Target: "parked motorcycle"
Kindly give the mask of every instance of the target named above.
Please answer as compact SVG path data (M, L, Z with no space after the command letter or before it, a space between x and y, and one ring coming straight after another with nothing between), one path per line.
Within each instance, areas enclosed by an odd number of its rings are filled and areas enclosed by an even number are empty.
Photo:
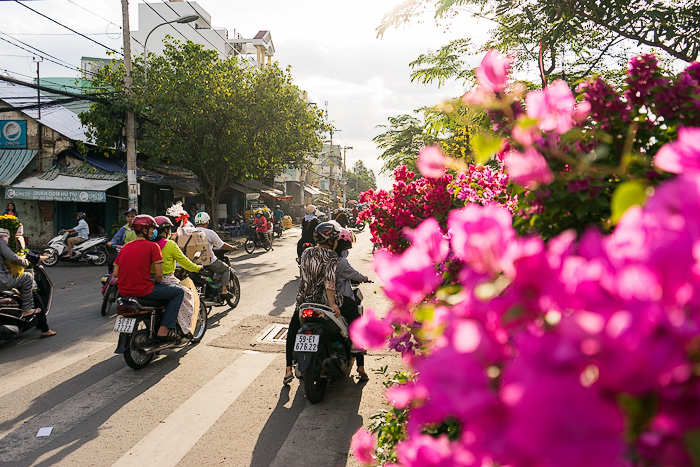
M271 250L271 245L268 236L265 234L261 234L256 231L254 226L250 226L247 235L244 245L245 251L250 254L254 252L256 248L263 248L267 251Z
M106 244L109 240L105 237L98 237L90 238L83 242L74 246L71 257L62 257L61 255L67 251L68 247L67 243L68 233L62 233L49 241L48 247L43 253L50 256L42 262L45 266L54 266L59 260L64 261L69 261L88 262L94 265L100 266L106 264L108 257L108 253Z
M231 295L227 298L222 297L220 275L216 274L205 268L198 272L188 272L187 274L194 283L199 294L201 303L204 303L206 307L227 305L231 308L235 308L239 304L241 292L240 283L235 271L231 268L231 274L229 283L227 288ZM223 250L219 249L213 249L218 259L230 266L230 261ZM178 268L176 271L176 277L183 279L185 272L182 268Z
M26 318L21 318L22 310L22 301L20 293L16 288L0 292L0 340L6 340L11 338L35 327L38 319L36 314ZM35 307L41 308L43 313L48 315L52 303L53 293L53 285L45 271L41 263L41 258L37 253L29 252L27 258L32 266L28 271L33 271L35 287L33 294Z
M206 331L208 318L207 309L203 301L200 302L196 323L192 334L184 335L178 323L175 330L181 339L177 341L161 341L157 336L157 331L160 325L165 307L165 302L131 297L121 297L116 300L118 316L115 323L114 331L120 333L117 347L114 353L123 354L128 366L136 370L146 367L159 352L166 349L182 347L200 342Z
M301 372L307 399L313 404L323 401L328 381L349 376L357 355L361 350L353 349L350 341L348 324L344 317L336 318L332 309L324 305L311 303L300 304L299 313L301 327L295 339L294 354L297 361L297 372ZM362 314L362 295L358 287L354 285L353 289L358 300L358 309Z

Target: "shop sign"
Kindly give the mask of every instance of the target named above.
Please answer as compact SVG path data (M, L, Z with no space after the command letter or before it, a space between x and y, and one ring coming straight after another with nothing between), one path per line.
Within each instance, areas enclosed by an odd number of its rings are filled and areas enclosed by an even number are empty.
M102 203L106 202L106 195L104 191L75 190L55 189L29 188L6 187L5 192L5 198L8 200L16 199L27 200L52 201L65 202Z
M246 200L256 200L260 197L260 193L246 193Z
M27 122L23 120L0 120L0 149L23 149L27 147Z

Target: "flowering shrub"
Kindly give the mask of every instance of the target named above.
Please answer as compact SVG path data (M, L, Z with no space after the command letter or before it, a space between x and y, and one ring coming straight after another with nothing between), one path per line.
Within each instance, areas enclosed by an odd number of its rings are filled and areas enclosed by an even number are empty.
M515 208L517 199L507 187L509 178L503 171L502 163L497 164L495 168L479 164L470 164L467 171L454 175L445 171L445 158L438 147L424 148L418 160L418 165L427 177L418 177L404 166L395 170L393 188L391 192L370 190L361 194L359 202L368 204L368 208L359 214L360 221L369 221L373 241L392 251L401 251L410 244L402 235L402 228L414 228L422 221L429 218L437 219L442 227L446 228L447 216L451 210L471 203L504 205L511 209Z
M519 233L513 212L499 203L470 203L458 208L447 203L426 215L427 205L421 204L426 221L415 215L406 238L393 240L391 251L381 250L375 256L375 269L393 307L382 320L370 312L351 325L352 339L370 348L385 342L402 353L413 374L385 391L396 417L406 417L405 431L395 437L392 453L375 452L375 440L362 428L353 438L352 449L367 466L388 461L411 466L568 466L691 465L700 463L700 210L700 127L684 124L692 120L698 102L696 65L689 68L684 76L658 84L652 59L636 59L631 65L631 87L626 99L612 98L601 81L592 81L583 91L597 90L609 97L577 105L572 94L559 83L525 96L526 110L505 94L508 62L490 53L477 75L482 86L466 99L489 107L506 139L502 154L507 172L520 184L531 188L521 199L533 199L545 189L566 187L586 195L578 202L562 207L570 211L592 202L588 193L597 186L599 196L610 187L598 184L604 176L619 186L608 193L614 209L620 210L619 221L610 235L584 225L599 223L582 216L576 226L565 222L548 229L531 222L540 235ZM664 114L676 98L696 86L687 114ZM612 128L628 117L631 129L656 131L660 138L638 139L634 134L613 132ZM655 186L652 195L635 203L626 198L636 185L618 183L625 178L642 187ZM514 212L522 218L546 213L553 222L567 212L552 213L543 196L540 211ZM457 176L424 179L412 192L424 196L426 185L440 182L447 187ZM588 160L589 170L583 171L587 154L596 154L604 143L615 157ZM407 206L405 177L397 198L384 194L385 200ZM439 175L436 154L425 153L428 173ZM388 214L372 228L383 239L392 216ZM654 93L669 99L640 105L634 102ZM618 156L625 163L606 172ZM669 173L653 175L647 171L653 167ZM612 137L598 139L601 131Z

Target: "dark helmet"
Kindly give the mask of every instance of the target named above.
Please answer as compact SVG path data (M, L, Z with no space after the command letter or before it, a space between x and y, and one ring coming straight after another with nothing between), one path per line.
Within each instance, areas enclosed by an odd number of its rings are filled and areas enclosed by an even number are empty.
M314 241L319 244L322 244L331 241L331 242L339 238L342 228L337 222L333 221L321 222L315 229L314 232Z
M169 218L165 216L156 216L154 219L157 224L157 228L160 229L166 228L170 228L174 227L174 225L170 219L171 218Z
M138 213L136 209L134 208L129 208L128 210L124 212L124 214L125 216L131 214L138 215Z
M86 214L83 212L77 212L76 215L79 219L84 219L86 218Z
M157 228L158 226L156 220L152 216L144 214L136 216L133 221L132 226L132 230L137 234L144 230L148 231L147 230L152 227Z

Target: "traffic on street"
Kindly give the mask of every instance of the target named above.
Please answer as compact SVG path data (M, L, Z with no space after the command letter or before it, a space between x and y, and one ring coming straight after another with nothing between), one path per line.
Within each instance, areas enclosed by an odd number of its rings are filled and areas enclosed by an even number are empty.
M240 465L263 466L316 465L331 466L360 465L349 455L350 439L357 429L368 424L370 416L385 408L383 377L375 373L385 367L400 368L400 357L387 351L371 352L364 358L370 381L360 381L354 369L351 377L334 381L319 404L311 404L306 398L302 380L295 377L288 385L283 384L285 361L285 335L299 286L299 266L294 259L301 230L297 227L286 230L270 252L260 249L249 254L242 248L227 255L240 283L240 300L234 309L227 304L208 309L207 330L200 342L158 352L148 366L138 371L127 366L121 354L115 354L120 333L115 331L116 305L102 316L102 277L107 267L75 263L59 264L46 270L55 290L48 320L56 336L41 340L39 330L28 331L0 345L0 464L11 466L50 465ZM357 233L357 241L351 254L354 268L377 281L370 263L373 245L368 234ZM383 313L389 306L377 283L361 284L365 307Z

